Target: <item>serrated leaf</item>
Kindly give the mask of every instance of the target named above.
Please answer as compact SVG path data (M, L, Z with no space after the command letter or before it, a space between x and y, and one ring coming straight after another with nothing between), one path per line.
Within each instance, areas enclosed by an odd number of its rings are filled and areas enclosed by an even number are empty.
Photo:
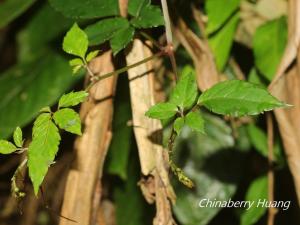
M272 110L276 108L289 106L288 105L278 100L274 97L265 89L255 84L240 80L230 80L228 81L220 82L204 92L199 98L198 103L202 104L208 109L218 114L235 116L256 115L263 112Z
M110 41L110 45L113 51L114 56L115 55L121 51L123 49L132 41L135 31L135 30L133 27L129 26L130 27L120 30L114 34Z
M76 112L72 109L68 108L63 108L65 109L61 109L54 113L53 117L56 124L62 129L69 132L74 134L81 135L81 121L78 113Z
M89 62L97 56L99 52L99 50L94 50L96 51L92 51L88 53L86 57L86 61Z
M249 209L244 211L241 216L241 225L250 225L254 224L264 215L267 210L267 207L265 207L257 206L259 200L260 201L268 200L268 181L267 176L262 176L253 181L247 191L245 200L250 202L254 201L254 206Z
M79 65L77 66L72 67L72 71L73 75L74 75L79 72L82 67L83 69L83 66Z
M181 130L185 123L185 122L184 118L180 117L178 117L174 122L174 123L173 127L177 134L179 135Z
M227 1L221 0L206 0L205 3L205 7L206 13L208 17L208 21L206 29L206 32L209 34L216 31L217 30L224 25L229 18L235 11L239 8L240 0L225 0Z
M64 38L63 43L63 50L68 53L73 55L78 56L84 59L88 46L88 40L87 36L84 31L80 29L78 25L75 23L67 33Z
M253 48L255 60L255 64L259 70L264 76L266 78L271 81L277 69L277 67L281 59L284 52L287 41L287 37L288 35L286 17L280 17L280 18L268 22L260 26L256 31L253 38Z
M51 108L49 106L45 106L47 107L43 107L42 110L41 108L39 112L42 113L48 112L49 114L51 112Z
M71 92L67 94L64 94L60 99L58 105L59 108L64 107L69 107L77 105L82 102L87 98L88 94L86 91L81 91L77 92Z
M130 0L128 3L128 12L131 16L138 17L143 7L145 7L145 6L150 4L152 2L149 0Z
M14 132L13 136L14 142L17 147L22 147L23 145L23 138L22 131L20 127L17 127Z
M171 103L158 103L150 108L145 114L147 116L151 118L158 119L166 119L171 118L176 114L178 109L176 105Z
M186 71L188 72L184 72L174 89L172 93L170 98L170 102L182 108L186 109L191 107L195 102L198 95L198 90L197 85L195 79L195 74L190 71Z
M224 68L228 60L235 33L239 20L239 13L236 13L220 30L211 36L209 37L208 42L214 55L216 64L219 71L223 71Z
M5 1L1 2L0 7L0 19L1 17L0 24L0 28L2 28L10 22L16 18L29 8L36 0L25 0L27 1L21 0L7 0L9 1Z
M149 5L145 5L141 10L138 16L139 17L134 18L130 21L133 26L137 28L146 28L157 27L163 25L164 25L164 19L162 15L161 9L157 6Z
M199 112L190 112L186 115L185 120L185 124L191 128L193 130L199 132L203 134L205 134L205 122L203 118Z
M99 45L112 38L114 34L120 30L124 29L129 27L129 23L127 19L119 17L115 18L110 18L101 20L97 22L86 27L85 31L88 37L89 43L89 45Z
M42 183L47 172L49 167L53 161L58 150L58 147L61 139L59 133L58 129L52 121L50 113L43 113L35 120L33 128L33 134L32 141L29 146L28 153L28 161L29 175L34 187L35 196L38 194L39 188Z
M17 147L12 143L8 141L4 140L0 140L0 154L10 154L17 150Z
M64 16L72 18L77 18L88 19L104 17L119 15L119 4L118 0L88 0L84 1L76 0L78 1L70 0L50 0L50 3L53 8L58 11L62 13Z
M70 66L80 66L84 65L84 63L81 58L76 58L69 61Z

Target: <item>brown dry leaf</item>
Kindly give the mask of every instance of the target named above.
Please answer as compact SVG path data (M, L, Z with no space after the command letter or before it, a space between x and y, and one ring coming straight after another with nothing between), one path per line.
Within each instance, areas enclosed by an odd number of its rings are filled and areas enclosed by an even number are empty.
M289 0L289 34L287 46L284 55L273 80L269 87L270 92L279 99L295 106L287 109L279 109L275 110L275 115L278 122L280 131L285 149L289 166L294 179L299 205L300 203L300 129L299 131L300 123L300 107L299 103L300 95L300 55L299 51L300 35L300 0ZM297 64L289 68L296 58L297 56Z
M90 215L97 215L91 211L93 210L97 210L97 207L93 207L94 197L97 181L101 180L104 161L111 138L111 125L113 110L113 104L112 97L115 92L116 80L116 76L114 76L97 83L91 88L89 100L82 104L80 112L85 129L82 136L77 138L75 145L76 160L72 168L69 173L65 190L65 194L61 214L66 217L76 221L80 224L88 225L94 218ZM103 74L114 71L111 52L109 51L93 60L90 65L91 70L96 74ZM74 222L62 218L60 221L60 225L73 225ZM99 194L96 195L101 197L101 191L101 190L98 190ZM101 185L97 185L101 189ZM97 202L101 202L99 198Z
M209 88L218 82L219 78L215 63L214 58L208 45L206 41L201 40L195 33L188 28L185 22L181 19L179 19L178 22L174 28L175 34L180 43L183 45L192 58L195 66L197 77L197 81L199 89L203 91Z
M147 193L148 200L151 201L149 196L155 196L155 198L157 213L153 223L156 225L170 225L174 224L170 201L175 201L175 195L169 181L168 172L168 168L166 152L161 145L162 135L162 126L160 121L145 117L145 113L149 108L155 104L154 95L154 83L153 64L152 62L148 62L137 67L133 68L128 71L128 75L130 82L130 90L133 118L134 132L138 147L141 168L143 175L148 177L147 185L143 185L143 193ZM132 49L126 58L127 64L130 65L151 56L152 54L148 47L139 40L134 40ZM149 191L146 187L152 187Z

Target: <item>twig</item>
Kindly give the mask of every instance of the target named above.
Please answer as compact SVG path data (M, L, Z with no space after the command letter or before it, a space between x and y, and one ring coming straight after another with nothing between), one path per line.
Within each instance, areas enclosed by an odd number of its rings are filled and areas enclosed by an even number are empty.
M138 62L128 66L103 75L95 75L92 80L92 81L88 86L86 89L86 91L89 91L91 88L93 86L98 82L109 77L113 76L118 75L127 71L132 68L136 67L147 62L164 54L164 53L165 52L161 51L156 54L146 58Z
M274 154L273 149L274 143L274 130L273 126L272 115L271 113L267 113L267 124L268 144L268 162L269 166L268 175L268 200L271 202L275 201L274 200L274 179L273 162ZM275 216L277 212L277 210L276 208L270 207L268 211L268 225L274 225Z

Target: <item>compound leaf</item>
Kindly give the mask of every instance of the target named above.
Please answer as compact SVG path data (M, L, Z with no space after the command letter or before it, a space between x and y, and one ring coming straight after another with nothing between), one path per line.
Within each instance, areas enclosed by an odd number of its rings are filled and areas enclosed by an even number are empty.
M14 142L17 147L22 147L23 143L22 131L20 127L17 127L14 132L13 134L13 138Z
M255 84L250 83L240 80L230 80L228 81L220 82L204 92L199 98L198 103L203 105L207 108L215 113L223 115L239 116L252 115L256 115L265 111L269 111L279 107L284 107L288 106L288 105L278 100L274 97L265 89Z
M172 103L159 103L153 106L147 111L145 115L151 118L158 119L168 119L173 117L177 112L177 110L178 110L176 105Z
M119 15L119 11L118 0L84 0L86 1L78 0L49 0L52 7L56 10L62 13L64 16L72 18L77 18L88 19L104 17Z
M0 140L0 154L9 154L14 152L15 150L16 152L17 147L15 145L8 141L4 140Z
M76 113L73 109L67 108L63 108L65 109L61 109L56 112L55 112L53 117L56 124L62 129L74 134L81 135L81 121L79 116L77 112Z
M178 135L179 135L179 134L185 123L185 119L181 117L178 117L174 122L174 126L173 124L174 129Z
M161 9L159 7L151 5L147 5L143 7L142 8L138 17L132 19L131 22L132 25L137 28L146 28L157 27L163 25L164 25L164 19L162 15Z
M145 6L150 4L152 2L149 0L130 0L128 3L128 12L131 16L138 17L143 7L145 7Z
M67 33L64 38L63 43L63 50L68 53L73 55L78 56L82 58L85 58L85 56L88 46L88 38L84 31L80 29L78 25L75 23Z
M170 102L184 109L189 108L194 104L198 95L198 90L197 85L195 79L195 74L188 68L186 68L181 77L179 81L173 91L170 98Z
M119 31L115 33L110 41L110 45L113 51L114 56L115 55L120 51L126 47L132 40L135 32L135 29L131 26L128 27Z
M31 180L33 184L35 194L37 195L40 186L43 181L46 174L48 170L48 167L52 164L58 149L59 144L61 139L59 133L59 131L55 124L52 121L50 113L43 113L35 120L33 128L33 134L32 141L29 146L28 153L28 161L29 175Z
M204 123L205 122L203 118L199 112L191 112L186 115L185 120L186 125L188 125L192 130L205 134Z
M86 61L89 62L97 56L99 52L99 50L94 50L96 51L92 51L88 53L86 57Z
M98 45L103 43L108 40L110 40L117 31L124 29L129 27L129 23L127 19L119 17L115 18L110 18L101 20L95 23L88 26L85 30L86 33L88 37L89 43L89 45Z
M77 92L71 92L67 94L64 94L59 100L58 106L59 108L64 107L69 107L77 105L82 102L87 98L88 94L86 91L81 91Z

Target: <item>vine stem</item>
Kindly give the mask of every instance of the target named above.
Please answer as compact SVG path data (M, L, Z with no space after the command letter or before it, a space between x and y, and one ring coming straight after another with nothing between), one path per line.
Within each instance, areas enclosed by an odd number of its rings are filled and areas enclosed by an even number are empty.
M271 113L267 113L267 124L268 144L268 162L269 166L268 175L268 200L272 202L274 201L274 172L273 168L274 152L273 148L274 144L274 130L273 125L272 114ZM277 209L272 207L270 207L268 211L268 225L274 225L275 220L275 216L277 212Z
M108 78L112 76L118 75L127 71L132 68L136 67L149 61L161 56L166 53L163 51L161 51L157 53L138 62L128 66L122 68L112 72L102 75L98 75L92 76L92 81L85 90L88 91L90 90L92 86L93 86L98 82L104 79Z

